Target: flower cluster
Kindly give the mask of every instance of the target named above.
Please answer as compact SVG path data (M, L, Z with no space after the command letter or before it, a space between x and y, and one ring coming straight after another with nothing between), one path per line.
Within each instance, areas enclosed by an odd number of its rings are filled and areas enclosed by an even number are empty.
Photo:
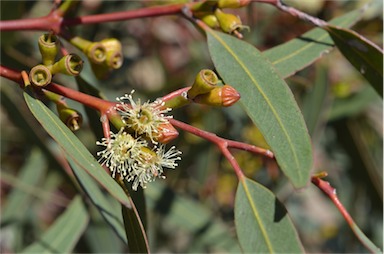
M162 109L163 102L159 100L151 103L149 102L142 103L139 99L136 103L132 98L132 93L123 97L117 99L121 102L115 107L120 113L125 126L119 130L116 134L111 132L109 138L102 138L101 142L95 143L105 148L96 154L100 157L99 162L109 168L113 177L121 177L132 183L132 189L137 190L138 186L145 188L147 183L154 181L157 178L165 178L163 174L165 168L169 168L174 169L177 165L176 161L181 159L179 155L182 153L173 146L167 151L164 144L159 144L157 137L161 134L163 126L169 125L168 119L172 116L164 116L171 109ZM129 101L129 104L125 103L125 99Z
M125 123L127 127L134 130L136 135L145 135L150 138L153 143L157 144L157 139L163 129L163 126L168 123L168 119L173 117L164 115L172 109L168 108L162 109L162 106L164 106L164 102L160 100L157 100L151 103L148 101L142 104L139 98L136 103L132 97L134 90L129 94L125 94L125 96L116 99L121 103L117 110L122 114L122 119ZM129 104L125 103L127 100Z

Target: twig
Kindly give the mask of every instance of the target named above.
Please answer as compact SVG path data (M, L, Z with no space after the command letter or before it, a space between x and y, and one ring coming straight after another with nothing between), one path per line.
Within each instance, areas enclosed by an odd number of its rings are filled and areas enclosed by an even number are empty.
M343 205L340 201L336 193L336 189L331 186L329 182L328 182L321 179L319 178L323 176L312 176L311 178L311 182L327 195L331 200L342 215L356 236L360 241L367 249L373 253L381 253L381 250L371 242L359 228L354 221Z

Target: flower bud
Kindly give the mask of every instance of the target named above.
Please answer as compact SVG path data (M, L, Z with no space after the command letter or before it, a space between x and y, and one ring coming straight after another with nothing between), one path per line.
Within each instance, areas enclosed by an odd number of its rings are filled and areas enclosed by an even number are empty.
M218 8L239 8L248 5L250 2L250 0L218 0Z
M224 32L232 34L232 33L237 34L238 32L239 31L245 28L249 28L247 26L243 26L241 21L239 17L235 15L229 13L225 13L221 10L220 9L216 9L215 11L215 15L219 21L220 27Z
M169 123L164 123L160 124L159 128L159 132L155 134L157 135L156 138L158 142L165 144L169 142L178 137L179 133L178 132L173 126L173 125L168 122Z
M43 65L38 65L34 67L33 67L30 72L29 74L29 78L32 84L39 87L43 87L51 83L52 77L51 71L45 66Z
M196 103L208 105L213 106L217 106L228 107L232 105L237 102L240 98L240 94L238 93L236 89L229 85L223 85L225 86L215 88L211 91L210 92L205 94L199 95L193 99Z
M91 43L86 49L85 52L90 61L96 64L100 64L104 62L106 58L106 49L103 44L102 44L99 42L93 42L95 43Z
M64 104L59 104L58 102L57 107L57 108L59 115L59 117L63 123L65 123L68 128L72 131L76 131L79 130L82 124L83 120L82 116L77 110L69 108Z
M102 43L98 42L92 42L77 36L70 38L70 43L77 47L79 49L84 52L88 58L92 63L99 64L103 63L106 58L106 49Z
M115 69L119 69L122 65L123 61L122 48L120 41L114 38L109 38L101 41L100 43L105 47L106 51L106 63L109 68Z
M210 27L216 29L214 28L219 28L220 26L219 22L216 16L212 14L210 14L203 16L201 19L202 21Z
M197 74L194 82L191 88L191 89L188 90L187 94L189 99L193 99L194 98L198 95L204 94L209 92L213 89L214 89L216 85L219 81L217 75L211 70L207 69L203 69Z
M73 76L78 76L80 73L83 67L83 61L78 55L74 54L69 54L63 57L50 68L52 74L60 73Z
M39 37L38 44L40 52L42 56L42 60L44 65L49 66L53 64L54 64L56 56L57 56L59 49L59 42L58 37L52 34L43 34L43 35Z

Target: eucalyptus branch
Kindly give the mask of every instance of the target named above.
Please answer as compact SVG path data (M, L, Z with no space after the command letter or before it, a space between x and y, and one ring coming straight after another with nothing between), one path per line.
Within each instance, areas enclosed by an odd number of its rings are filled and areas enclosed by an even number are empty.
M231 153L227 148L234 148L243 150L251 152L255 154L262 155L267 157L273 159L274 157L273 153L269 150L261 148L251 145L244 143L226 139L218 136L216 134L212 133L202 130L190 125L174 119L169 119L170 123L174 126L190 133L197 136L209 141L217 145L222 153L226 157L233 167L239 179L243 178L243 174L237 162Z
M90 15L72 18L63 17L64 11L70 6L65 6L66 8L61 9L59 8L53 11L48 15L41 17L17 20L4 20L0 21L0 31L30 30L45 31L53 31L56 33L61 35L63 27L109 22L121 21L142 18L159 16L181 14L182 12L182 8L187 4L176 4L172 5L158 6L125 11L102 14ZM198 3L192 3L187 6L192 6Z
M281 0L276 0L272 1L266 1L266 3L268 3L275 6L275 7L284 12L286 12L293 16L294 16L300 19L313 24L314 25L319 27L323 27L327 25L327 22L318 18L312 16L308 14L296 9L296 8L285 5Z
M319 176L312 176L311 178L311 182L329 197L344 218L352 230L353 232L359 240L367 249L373 253L381 253L381 250L371 242L359 228L354 221L343 205L340 201L336 193L336 189L331 186L329 182L323 180L320 178L327 175L326 173Z

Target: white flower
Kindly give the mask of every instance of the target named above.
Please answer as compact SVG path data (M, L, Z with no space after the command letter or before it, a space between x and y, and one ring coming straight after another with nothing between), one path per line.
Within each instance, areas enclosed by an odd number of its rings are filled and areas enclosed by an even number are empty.
M148 101L142 104L139 98L136 103L132 97L134 90L129 94L125 94L125 96L116 99L121 102L116 108L117 112L118 110L122 116L122 119L128 128L134 129L136 135L145 135L150 138L153 143L157 143L156 139L159 136L162 129L162 125L168 123L168 119L173 117L164 115L172 109L168 108L164 109L163 110L164 102L160 100L157 100L151 103ZM124 100L128 100L129 104L125 103Z
M148 147L148 143L140 137L136 138L133 137L122 129L116 134L110 132L110 139L102 138L101 142L96 142L97 145L105 146L104 150L97 152L97 154L100 158L101 165L106 165L112 173L112 177L115 178L117 174L125 179L129 182L133 182L132 187L133 190L137 190L139 185L143 188L145 188L147 183L154 181L157 178L165 178L163 175L164 168L169 168L174 169L177 165L176 161L181 159L179 155L182 153L173 146L165 153L165 145L156 146L152 149Z
M146 148L142 149L143 154L142 152L139 156L138 165L135 169L131 171L130 176L126 179L129 181L134 181L132 186L133 190L137 190L138 184L145 188L147 183L154 181L157 177L160 178L166 178L163 175L164 167L174 169L178 165L175 160L181 160L180 156L181 152L175 149L174 145L165 153L165 146L161 145L152 149Z
M96 144L107 147L102 151L97 152L97 156L101 156L99 160L102 164L100 165L105 165L109 168L112 173L112 177L115 178L116 174L117 173L124 177L134 168L138 167L138 163L137 158L141 152L141 148L147 146L147 142L141 138L137 139L134 138L129 134L124 131L124 128L121 128L117 134L110 132L110 139L102 138L102 142L97 141Z

